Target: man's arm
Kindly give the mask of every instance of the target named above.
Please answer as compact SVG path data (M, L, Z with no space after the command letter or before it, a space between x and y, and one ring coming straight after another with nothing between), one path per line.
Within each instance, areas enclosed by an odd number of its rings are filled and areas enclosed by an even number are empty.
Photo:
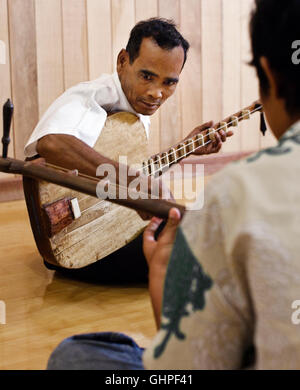
M46 162L72 170L73 169L77 169L82 173L91 176L96 177L96 172L99 165L105 163L111 164L115 167L118 178L119 167L118 163L100 154L86 144L82 141L71 135L57 134L52 134L42 137L37 144L37 151L40 156L46 159Z
M97 152L82 141L71 135L57 134L51 134L41 138L37 144L37 151L40 156L46 160L46 162L72 170L76 169L81 173L91 176L96 177L97 169L101 164L111 164L115 169L117 183L111 183L122 185L127 187L131 181L135 179L138 176L144 176L140 180L145 180L145 184L144 188L148 188L149 195L151 192L151 188L157 187L156 195L165 196L167 193L160 178L156 179L150 176L148 177L143 175L141 171L137 171L134 177L131 173L128 177L129 170L129 166L122 166L122 173L127 171L127 178L125 183L119 182L119 178L124 179L124 174L119 175L121 165L117 162ZM149 220L152 216L140 210L138 213L144 220ZM157 182L156 186L153 187L153 181ZM105 177L97 176L100 180Z

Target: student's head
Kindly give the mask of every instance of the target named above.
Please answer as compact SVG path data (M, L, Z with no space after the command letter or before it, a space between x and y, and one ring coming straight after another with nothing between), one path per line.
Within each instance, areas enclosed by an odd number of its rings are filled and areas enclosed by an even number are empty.
M256 68L259 81L260 91L260 95L269 124L274 133L278 138L285 129L286 125L291 124L300 117L300 64L296 63L295 59L300 59L300 51L297 58L296 50L300 45L296 46L295 41L300 39L300 0L256 0L256 6L251 16L250 29L253 56L252 63Z
M177 30L175 24L171 21L158 18L154 18L140 22L132 29L126 49L122 49L118 56L117 65L117 69L123 90L129 102L136 112L146 115L151 115L174 93L181 72L186 60L189 44L181 35Z

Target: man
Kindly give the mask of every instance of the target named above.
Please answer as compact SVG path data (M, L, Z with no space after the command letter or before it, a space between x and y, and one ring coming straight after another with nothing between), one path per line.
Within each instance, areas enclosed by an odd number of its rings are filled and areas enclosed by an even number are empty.
M25 148L25 156L31 157L37 154L45 158L47 162L70 169L76 169L85 174L92 176L96 176L97 167L105 163L110 163L116 168L116 177L119 177L119 164L112 160L96 152L93 147L99 136L109 112L126 111L137 114L144 126L148 135L150 121L149 117L174 93L182 70L186 60L189 44L176 29L171 21L155 18L137 24L131 32L126 49L120 51L117 61L117 72L112 75L102 75L99 79L89 82L82 83L68 90L52 104L44 115L31 136ZM69 270L52 266L45 262L46 267L58 270L66 275L97 281L112 281L116 282L129 281L147 281L147 265L142 252L142 237L140 236L125 247L102 260L81 269ZM216 137L215 141L198 150L198 154L219 152L222 142L233 133L221 131ZM192 133L191 136L208 127L209 126L197 127ZM128 183L135 178L129 175Z
M299 233L300 219L300 68L293 59L292 43L300 36L300 0L290 0L283 2L275 0L256 0L256 6L251 19L251 33L253 60L259 79L261 100L271 129L278 140L277 146L264 150L242 161L230 165L212 179L206 190L204 207L201 211L186 213L179 228L180 215L176 207L170 211L168 222L157 241L153 237L161 220L153 218L144 234L144 248L149 267L149 286L158 332L150 347L145 352L124 335L104 334L75 336L64 341L49 359L49 368L140 369L234 369L246 368L267 369L300 369L299 303L300 291Z

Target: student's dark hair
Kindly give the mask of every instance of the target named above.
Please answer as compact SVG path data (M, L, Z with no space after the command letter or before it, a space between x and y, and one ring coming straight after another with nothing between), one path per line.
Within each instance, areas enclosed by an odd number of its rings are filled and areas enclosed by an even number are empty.
M259 61L262 56L267 58L270 66L275 73L279 88L279 96L285 100L286 109L291 116L300 112L300 66L293 63L292 58L295 48L292 48L292 43L296 40L300 40L300 0L255 0L256 6L251 15L250 28L250 32L253 58L251 64L256 68L262 93L268 96L269 88L268 80Z
M126 47L126 50L129 54L130 61L132 64L137 57L138 57L140 48L143 38L152 38L157 45L163 49L170 50L176 47L181 46L184 51L184 60L183 65L185 64L188 50L190 45L182 36L178 31L174 22L171 20L160 18L153 18L137 23L131 31L129 40Z

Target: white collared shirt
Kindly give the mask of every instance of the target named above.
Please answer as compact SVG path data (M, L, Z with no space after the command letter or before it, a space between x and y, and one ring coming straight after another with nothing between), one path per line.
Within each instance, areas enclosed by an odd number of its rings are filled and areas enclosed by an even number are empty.
M147 137L149 137L150 117L135 112L129 103L122 89L117 72L111 75L105 73L99 78L95 80L81 83L67 90L57 99L53 102L44 114L31 135L25 147L24 153L26 157L31 157L37 154L36 146L39 139L48 134L65 134L74 136L92 147L94 146L99 136L107 118L107 112L114 111L126 111L136 114L140 119L145 129Z

